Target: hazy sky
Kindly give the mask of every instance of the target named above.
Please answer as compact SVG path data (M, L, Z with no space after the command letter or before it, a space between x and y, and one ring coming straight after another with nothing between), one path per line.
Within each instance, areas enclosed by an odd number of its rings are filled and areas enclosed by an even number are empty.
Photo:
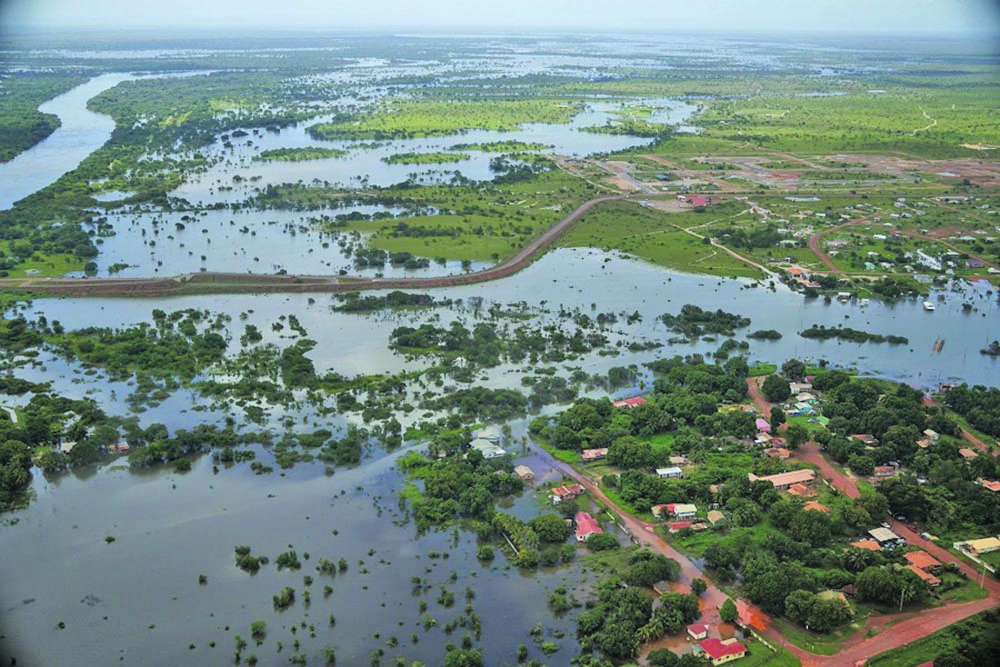
M5 31L16 32L18 26L69 28L166 27L305 27L323 29L389 29L440 30L525 28L550 31L587 29L596 30L618 29L651 31L832 31L953 35L968 32L996 32L1000 26L1000 0L493 0L261 0L0 0L0 21Z

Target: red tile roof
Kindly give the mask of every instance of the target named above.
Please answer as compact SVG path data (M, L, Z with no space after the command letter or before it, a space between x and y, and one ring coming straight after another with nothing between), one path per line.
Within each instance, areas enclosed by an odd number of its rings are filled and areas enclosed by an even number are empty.
M560 487L552 488L552 494L559 498L579 496L583 493L582 487L578 484L573 484Z
M595 519L585 512L578 512L575 516L575 520L577 525L576 534L578 540L584 540L592 534L599 534L603 532Z
M881 551L881 548L878 543L872 540L864 540L866 541L851 542L850 545L857 548L870 550L873 551Z
M613 407L635 407L642 404L646 403L648 401L644 398L640 397L635 397L631 398L625 399L613 402Z
M697 645L713 660L715 660L729 656L742 654L746 652L746 648L743 644L736 642L725 644L719 638L708 638Z
M939 561L925 551L918 551L907 553L904 557L910 564L923 570L940 566L941 564Z
M825 513L830 513L831 511L829 508L815 501L807 501L804 506L804 510L810 511L809 510L822 512Z

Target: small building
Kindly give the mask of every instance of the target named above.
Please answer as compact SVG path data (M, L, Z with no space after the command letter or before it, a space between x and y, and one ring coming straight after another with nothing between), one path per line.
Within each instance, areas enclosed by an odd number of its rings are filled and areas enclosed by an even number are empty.
M905 544L905 540L886 528L878 527L868 531L868 533L879 545L883 549L892 549L901 544Z
M978 482L984 488L994 493L1000 492L1000 481L992 481L983 479L979 479Z
M634 408L647 402L646 398L638 397L631 398L615 401L611 404L616 408Z
M593 448L591 449L584 449L581 454L583 462L590 462L605 458L608 452L608 448Z
M595 534L601 534L603 531L598 524L597 521L586 512L579 512L575 514L576 532L576 538L578 542L586 542L589 537Z
M776 458L781 460L785 460L789 458L791 454L790 450L784 448L776 447L765 449L764 454L769 457Z
M962 448L958 450L960 455L967 460L970 460L978 456L977 452L974 451L968 448Z
M699 623L687 626L687 632L688 636L695 640L702 640L707 638L710 628L709 624Z
M651 507L651 512L654 517L659 520L663 517L664 512L669 512L669 505L665 504L660 504Z
M798 395L800 393L812 391L812 384L809 382L790 382L789 385L792 394Z
M881 478L889 477L893 476L896 472L896 468L893 466L888 465L884 466L876 466L874 469L874 477Z
M757 418L755 423L757 428L758 432L763 433L770 433L771 429L771 426L767 420L762 418Z
M677 503L666 504L666 509L674 515L677 519L681 520L692 519L696 517L697 513L697 507L693 504Z
M827 507L818 502L814 501L807 501L803 506L804 511L818 511L822 513L829 513L832 511Z
M683 472L680 467L676 467L661 468L657 469L656 473L660 478L667 479L675 479L683 477Z
M669 534L675 534L680 531L687 528L691 528L693 529L695 525L689 521L680 521L669 524L668 529Z
M696 653L702 653L709 658L713 666L721 665L744 657L747 654L746 647L735 639L721 640L717 638L709 638L696 645L695 650Z
M937 432L931 429L926 429L923 431L923 435L932 442L934 443L938 442L940 436Z
M927 585L931 587L935 587L941 585L941 580L937 577L911 564L904 567L914 573Z
M722 523L726 523L726 517L721 511L717 510L710 510L707 514L707 520L712 526L716 526Z
M863 541L851 542L850 546L861 549L873 551L881 551L881 547L877 541L871 540L861 540Z
M922 449L927 449L931 447L934 443L928 438L922 438L916 441L917 446Z
M72 441L70 442L64 442L59 445L59 450L64 454L68 454L74 448L77 443Z
M815 472L810 469L802 469L793 471L766 476L759 477L752 473L748 474L749 480L753 482L759 479L765 481L770 481L776 489L781 490L790 487L794 484L807 484L812 482L815 478Z
M940 562L925 551L920 550L908 553L904 556L908 563L922 570L927 571L935 570L941 566Z
M583 488L578 484L573 484L552 488L551 498L553 502L558 504L564 500L571 500L583 494Z
M978 556L1000 550L1000 540L996 537L990 537L981 539L967 541L965 544L969 551Z
M686 465L690 462L686 456L669 456L669 462L674 466L679 466Z
M506 451L499 446L495 440L488 439L481 437L477 437L471 444L471 448L480 451L485 459L492 459L501 457L505 455Z
M871 434L855 434L848 437L861 442L866 445L875 447L879 445L879 441Z
M531 482L536 478L533 472L528 466L524 465L517 465L514 470L515 474L524 482Z
M785 491L790 495L797 497L806 497L814 495L813 489L801 483L794 483Z

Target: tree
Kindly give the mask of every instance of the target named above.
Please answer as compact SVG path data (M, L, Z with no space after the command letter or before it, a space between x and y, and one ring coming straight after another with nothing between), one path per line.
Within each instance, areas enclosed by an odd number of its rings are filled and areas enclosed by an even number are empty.
M799 423L794 423L789 425L786 431L786 441L789 449L795 450L802 444L809 440L809 430L803 425Z
M677 667L679 662L678 656L666 648L662 648L651 651L647 656L647 664L653 667Z
M630 469L650 468L653 461L652 445L648 442L642 441L633 436L625 436L614 441L608 449L607 460L611 464Z
M853 473L862 476L871 476L874 472L875 463L873 459L866 455L855 454L849 457L848 462L848 466Z
M867 568L857 576L855 583L856 593L861 601L873 601L888 605L899 602L900 588L892 571L882 567L873 566Z
M694 595L699 596L707 591L707 583L701 577L697 577L691 580L691 590Z
M620 545L616 537L607 533L602 533L591 535L586 542L587 547L592 551L596 552L619 548Z
M723 622L727 622L731 623L736 621L738 618L738 611L736 606L732 599L728 598L727 599L720 608L720 618Z
M553 513L546 513L534 517L528 521L528 525L535 531L541 541L552 543L563 543L572 531L572 530L561 516Z
M473 649L463 649L457 648L446 653L444 663L445 667L483 667L484 663L482 655L480 651Z
M764 396L769 402L782 402L788 399L791 395L791 391L787 381L776 375L768 375L761 385L761 389Z
M786 423L787 419L785 412L780 406L772 406L770 413L770 423L772 428L776 428L782 424Z
M796 359L789 359L783 363L781 368L782 376L790 380L798 380L804 377L806 372L805 364L801 361Z
M787 596L785 602L785 614L789 620L798 625L808 628L807 624L809 615L816 600L816 596L814 593L800 589L794 591Z

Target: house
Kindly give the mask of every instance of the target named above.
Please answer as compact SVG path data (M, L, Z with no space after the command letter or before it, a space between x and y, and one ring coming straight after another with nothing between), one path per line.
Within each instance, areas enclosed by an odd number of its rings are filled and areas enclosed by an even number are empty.
M876 466L874 469L874 477L882 478L886 477L890 477L894 475L897 469L893 466Z
M505 455L506 451L499 446L495 440L484 438L480 436L471 442L471 448L480 451L485 459L492 459L501 457Z
M970 460L976 457L978 453L968 448L960 448L959 451L960 455L967 460Z
M78 443L74 442L62 442L59 447L60 451L64 454L68 454L75 446Z
M926 438L922 438L917 440L916 444L919 448L923 449L927 449L934 444L930 439Z
M693 640L702 640L707 638L710 627L708 624L700 623L687 626L687 633Z
M683 477L683 471L678 467L670 467L666 468L660 468L655 471L660 478L667 479L674 479Z
M690 504L676 503L666 504L666 509L674 515L678 519L683 520L696 518L697 510L696 505Z
M926 429L923 431L923 435L932 442L937 443L939 439L939 434L935 431L931 429Z
M796 394L796 401L808 403L816 401L817 397L812 393L807 391L803 391Z
M633 408L646 403L647 399L640 397L635 397L616 401L612 403L613 407L618 408L626 407L629 408Z
M818 511L824 513L830 513L831 511L829 508L816 501L807 501L804 505L803 509L806 511Z
M578 512L575 516L575 521L577 526L576 531L576 538L578 542L585 542L591 535L604 533L598 524L597 521L586 512Z
M721 640L717 638L709 638L696 645L695 652L704 654L710 659L713 666L719 665L742 658L747 654L746 647L735 639Z
M790 382L789 385L792 394L797 395L804 392L808 392L812 390L812 384L809 382Z
M911 564L905 567L905 568L916 574L927 585L933 587L939 586L941 584L941 580L937 577Z
M684 201L696 207L702 207L706 206L710 204L710 200L706 198L698 196L688 196L684 197Z
M901 544L905 544L905 540L886 528L878 527L868 531L868 533L879 545L883 549L892 549Z
M689 521L680 521L669 524L668 529L669 534L675 534L680 531L686 528L694 528L696 525Z
M490 426L479 431L475 434L477 438L489 441L495 443L499 443L500 439L500 431L497 427Z
M553 488L552 491L551 498L553 502L558 504L564 500L569 500L583 494L583 488L578 484L574 484Z
M776 489L782 490L796 484L806 484L812 482L815 478L815 472L810 469L803 469L767 476L759 477L751 473L748 474L749 480L753 482L759 479L765 481L770 481Z
M586 449L582 451L582 460L585 462L590 462L605 458L607 456L608 448L594 448L592 449Z
M919 550L905 554L905 558L909 564L925 571L933 570L940 567L942 563L923 550Z
M677 466L687 465L690 462L686 456L670 456L669 461L672 465Z
M866 445L875 447L879 445L879 441L873 436L869 434L856 434L850 435L850 439L858 440Z
M981 539L967 541L965 544L969 551L978 556L983 554L990 553L1000 550L1000 540L996 537L990 537Z
M707 519L709 523L713 526L715 526L726 521L725 515L721 511L717 510L710 510L707 514Z
M524 465L517 465L514 470L515 474L524 482L530 482L534 480L535 476L532 470L528 466Z
M787 494L798 497L804 497L814 495L813 491L811 488L800 483L796 483L791 485L787 490Z
M665 504L660 504L651 507L651 512L656 519L661 519L665 510L669 513L669 505Z
M994 481L979 479L978 483L986 489L990 491L995 493L1000 492L1000 481Z
M791 454L790 450L784 448L772 447L764 451L764 454L769 457L775 457L784 460L789 458Z
M850 546L857 548L862 549L873 551L881 551L881 547L876 541L870 540L859 541L850 543Z
M757 418L755 423L757 428L758 432L765 433L770 433L771 427L768 421L762 418Z

